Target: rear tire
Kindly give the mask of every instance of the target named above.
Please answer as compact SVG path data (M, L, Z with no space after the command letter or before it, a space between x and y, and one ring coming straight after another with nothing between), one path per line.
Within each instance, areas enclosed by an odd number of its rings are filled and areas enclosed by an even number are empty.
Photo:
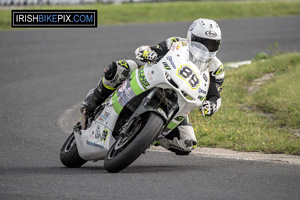
M157 114L151 111L148 115L147 120L143 120L144 124L135 123L136 126L141 126L141 129L138 130L133 139L131 138L129 139L128 144L124 145L124 148L120 148L116 150L115 149L116 146L123 146L121 140L124 138L119 138L112 146L105 157L104 166L107 171L115 173L120 171L126 168L140 156L152 143L156 138L160 132L164 122L162 118Z
M61 149L60 154L60 159L61 161L66 167L71 168L78 168L80 167L87 162L86 160L82 159L79 155L75 139L74 131L72 133L67 139Z

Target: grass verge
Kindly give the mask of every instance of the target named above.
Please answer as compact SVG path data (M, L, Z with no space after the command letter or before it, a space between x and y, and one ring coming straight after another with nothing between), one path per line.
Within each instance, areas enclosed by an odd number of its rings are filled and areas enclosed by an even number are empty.
M254 1L232 2L209 2L189 1L187 2L169 2L147 3L126 3L119 5L96 3L98 4L83 5L48 6L24 7L20 9L89 9L98 10L98 20L99 24L113 24L136 23L172 22L185 21L191 21L200 17L218 20L219 19L225 19L257 17L283 16L288 15L300 15L300 1L268 1L258 2ZM3 9L0 12L0 30L11 29L11 11Z
M230 69L226 71L226 75L222 93L222 105L220 110L212 117L202 117L198 111L193 111L190 116L195 128L199 146L206 147L213 147L226 148L241 151L257 151L267 153L280 153L300 155L300 137L299 133L300 125L300 100L299 96L300 86L300 53L291 53L287 54L277 55L266 60L255 61L249 65L243 66L237 69ZM263 76L265 74L272 74L272 78L260 86L257 91L252 94L246 89L252 85L254 80ZM293 132L292 130L298 130Z

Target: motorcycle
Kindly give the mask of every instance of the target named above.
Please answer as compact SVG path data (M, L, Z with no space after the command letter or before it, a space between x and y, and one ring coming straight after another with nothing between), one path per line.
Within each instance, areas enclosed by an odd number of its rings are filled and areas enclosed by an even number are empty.
M109 172L118 172L126 168L151 146L152 143L164 137L180 124L191 111L201 106L206 97L209 86L209 77L208 64L211 58L207 49L204 45L192 42L190 46L184 41L174 43L168 53L158 62L154 64L147 63L141 68L134 71L129 78L122 83L107 100L98 107L95 111L93 117L88 119L87 128L83 131L80 121L74 126L72 134L67 139L61 148L60 155L61 162L67 167L72 168L76 168L80 167L88 161L93 161L104 160L104 168Z

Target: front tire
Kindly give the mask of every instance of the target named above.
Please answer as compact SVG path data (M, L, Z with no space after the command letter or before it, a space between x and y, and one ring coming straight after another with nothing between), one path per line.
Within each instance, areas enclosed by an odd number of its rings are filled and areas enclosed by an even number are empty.
M87 162L86 160L82 159L79 155L75 139L74 131L72 133L67 139L61 149L60 154L60 159L61 161L66 167L71 168L78 168L80 167Z
M164 122L162 118L157 114L153 112L149 112L147 119L143 118L142 124L138 123L139 122L135 123L134 130L137 125L140 129L135 134L134 138L130 138L128 141L124 141L123 142L124 138L118 138L116 142L112 146L105 157L104 166L107 171L115 173L120 171L126 168L140 156L152 143L156 138L160 132ZM125 145L122 143L127 143Z

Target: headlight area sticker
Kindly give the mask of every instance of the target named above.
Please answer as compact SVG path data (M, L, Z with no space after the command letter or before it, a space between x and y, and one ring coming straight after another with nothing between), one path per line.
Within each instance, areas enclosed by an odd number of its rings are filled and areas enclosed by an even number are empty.
M97 28L97 10L11 10L11 24L12 28L22 27L23 28L43 28L47 27L54 28L75 28L73 27L80 28Z

